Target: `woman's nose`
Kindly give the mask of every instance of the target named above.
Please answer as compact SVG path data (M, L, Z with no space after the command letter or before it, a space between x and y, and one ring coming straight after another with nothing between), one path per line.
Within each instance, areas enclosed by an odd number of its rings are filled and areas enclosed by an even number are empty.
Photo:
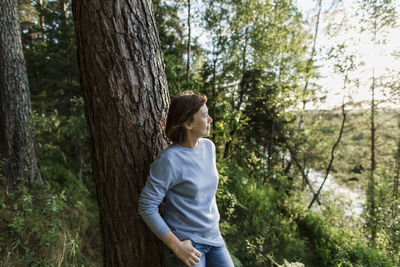
M209 122L212 122L213 120L209 115Z

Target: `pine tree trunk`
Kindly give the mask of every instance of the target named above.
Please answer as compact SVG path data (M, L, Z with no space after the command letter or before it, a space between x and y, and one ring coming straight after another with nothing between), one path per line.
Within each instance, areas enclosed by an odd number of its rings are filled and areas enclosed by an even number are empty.
M73 1L73 6L80 72L85 104L85 111L91 138L91 150L94 175L100 212L100 223L103 240L103 254L104 266L161 266L160 242L139 217L137 211L139 195L147 177L150 164L158 153L167 143L162 131L161 120L166 111L169 98L158 36L152 11L151 2L146 0L111 1L107 0Z
M31 126L31 106L28 79L22 47L17 1L11 0L2 0L0 3L0 109L0 152L5 161L3 172L9 184L14 184L19 181L43 182L44 180L39 168L39 162L36 144L33 130Z

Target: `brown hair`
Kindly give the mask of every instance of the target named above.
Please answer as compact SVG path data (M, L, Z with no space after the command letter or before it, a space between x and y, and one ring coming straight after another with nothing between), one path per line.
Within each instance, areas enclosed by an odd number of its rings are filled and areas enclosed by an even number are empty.
M186 138L186 131L183 124L192 122L194 119L194 115L206 102L208 98L204 95L196 92L190 91L185 91L179 94L173 98L170 104L167 119L165 131L167 138L171 141L175 143L183 143Z

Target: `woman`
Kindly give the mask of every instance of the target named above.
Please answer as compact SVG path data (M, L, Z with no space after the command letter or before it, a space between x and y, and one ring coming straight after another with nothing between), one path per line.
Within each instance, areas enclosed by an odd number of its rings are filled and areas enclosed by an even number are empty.
M233 267L232 261L219 230L219 214L216 203L215 195L218 183L218 176L216 165L215 146L211 140L203 138L209 135L212 119L208 114L208 109L206 105L207 98L203 95L190 91L186 91L173 98L170 105L165 129L166 135L173 144L159 153L155 161L151 164L150 171L146 184L141 193L139 201L139 213L150 228L163 242L163 254L166 266L182 266ZM158 208L164 197L164 219L159 215Z

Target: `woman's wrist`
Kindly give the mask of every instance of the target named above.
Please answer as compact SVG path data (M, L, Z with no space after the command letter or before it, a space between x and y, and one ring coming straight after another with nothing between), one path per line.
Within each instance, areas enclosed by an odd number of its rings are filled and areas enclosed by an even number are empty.
M178 258L188 266L196 265L196 263L200 262L201 254L198 250L193 247L192 244L191 240L187 239L188 240L181 241L170 231L161 239L173 252Z
M182 242L170 231L161 239L171 250L175 252L180 247Z

